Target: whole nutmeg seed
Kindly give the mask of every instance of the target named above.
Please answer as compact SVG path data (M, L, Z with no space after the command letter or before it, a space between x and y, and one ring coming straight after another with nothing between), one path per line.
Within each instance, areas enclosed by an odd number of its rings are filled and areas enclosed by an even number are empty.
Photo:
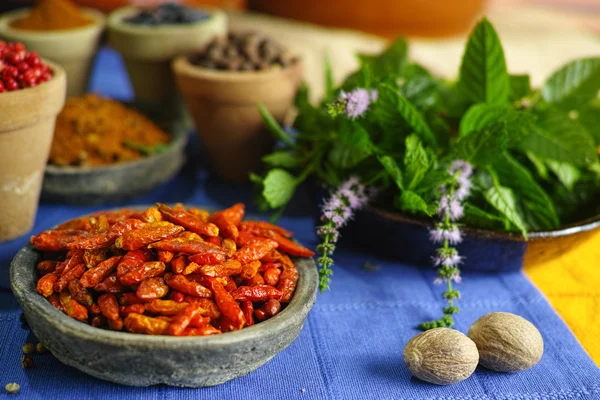
M474 371L479 361L479 355L475 343L459 331L446 328L436 328L424 332L412 338L405 347L403 353L404 361L407 367L415 377L427 382L440 385L454 384L468 378Z
M517 315L504 312L495 312L484 315L469 328L468 337L475 342L480 355L480 363L483 367L500 372L515 372L528 369L537 364L543 355L544 347L543 339L539 331L532 323Z

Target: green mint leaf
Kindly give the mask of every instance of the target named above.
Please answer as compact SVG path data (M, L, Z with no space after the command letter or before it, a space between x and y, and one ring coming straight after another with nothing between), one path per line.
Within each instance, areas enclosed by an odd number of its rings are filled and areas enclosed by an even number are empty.
M539 176L543 179L547 180L549 176L548 174L548 170L545 163L543 159L530 152L525 152L526 156L533 165L537 172Z
M535 129L535 118L530 112L515 110L509 106L501 105L478 104L471 107L463 117L460 122L459 135L464 136L477 131L481 131L490 127L499 121L503 121L506 125L507 137L509 141L508 145L514 145L520 142Z
M404 160L406 182L408 183L407 188L409 190L414 190L419 184L431 166L431 161L420 140L414 133L413 135L408 136L405 142L406 148Z
M531 88L530 79L529 75L509 75L509 101L515 101L521 99L525 97L531 93Z
M470 203L465 203L465 222L478 226L491 228L501 226L505 223L505 218L482 209Z
M330 59L329 54L326 54L324 59L325 81L325 92L324 101L328 102L334 100L335 90L335 86L332 68Z
M433 215L436 211L436 205L428 205L423 198L414 192L408 190L404 190L401 195L397 199L397 207L406 212L417 213L421 213L425 214L429 216Z
M395 182L396 186L402 190L404 190L404 185L402 172L400 168L392 157L387 155L385 156L379 156L378 159L381 164L392 179Z
M366 130L355 121L345 125L345 128L339 132L339 141L334 144L333 148L329 154L329 160L334 167L345 169L353 167L372 154L374 150L374 146Z
M488 203L503 215L527 238L527 228L517 209L517 203L513 191L509 188L498 185L490 188L483 193L484 197Z
M485 166L494 162L502 153L507 146L508 139L508 135L505 121L500 121L478 132L472 132L467 135L459 137L452 148L451 153L453 159L463 159L477 166Z
M291 147L295 147L295 144L288 134L283 130L279 124L263 104L258 104L258 108L261 115L270 132L278 139L282 141L286 144Z
M550 108L536 112L537 119L535 129L520 143L519 148L524 151L533 153L545 159L551 159L571 163L577 166L582 166L590 164L598 159L594 141L590 134L575 120L573 120L566 114L554 109Z
M286 205L292 197L296 188L296 179L291 174L284 170L280 169L272 169L267 174L262 181L263 185L262 195L268 205L272 208L278 208Z
M547 102L555 105L564 110L573 110L595 98L600 88L600 58L587 58L572 61L562 67L551 75L545 83L541 92L542 96Z
M388 84L382 84L378 86L379 100L373 104L373 111L377 120L385 127L389 130L397 129L400 126L407 124L411 131L415 132L423 141L432 146L437 146L436 137L428 125L425 119L415 106L410 103L406 98L399 93L398 89Z
M391 76L399 76L407 60L407 51L408 47L406 42L403 38L399 38L395 41L379 55L368 55L360 54L358 57L363 67L367 66L374 76L380 77Z
M463 56L460 71L459 88L468 100L474 103L503 104L507 102L509 96L510 86L503 49L499 38L493 26L487 19L483 19L475 28L471 34Z
M561 183L569 190L573 190L574 186L581 177L581 172L578 168L573 165L569 163L552 160L545 160L548 167L556 176Z
M281 151L274 152L263 157L262 161L267 164L271 167L279 167L291 169L299 167L302 163L298 156L293 154L288 151L283 150Z
M417 64L411 63L404 68L402 75L396 82L399 87L400 92L410 103L423 110L431 109L437 106L440 102L439 83L431 76L430 72L423 67Z
M507 151L501 157L497 159L493 165L494 171L502 186L508 187L512 189L514 194L518 194L517 201L520 205L521 214L524 215L529 227L537 230L546 229L551 229L559 226L559 219L552 200L546 192L537 182L529 170L516 160Z
M600 146L600 98L598 98L588 104L583 106L579 109L577 114L579 123L594 137L596 146Z

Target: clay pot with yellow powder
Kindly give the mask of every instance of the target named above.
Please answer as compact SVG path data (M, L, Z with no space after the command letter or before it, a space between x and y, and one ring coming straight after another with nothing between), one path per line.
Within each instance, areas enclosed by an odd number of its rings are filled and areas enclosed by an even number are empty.
M53 14L66 14L62 20L60 16L55 16L56 21L54 24L42 15L37 18L32 18L40 13L39 9L22 9L3 14L0 18L0 38L12 42L21 42L31 51L35 51L42 57L58 63L66 72L68 96L77 96L86 92L90 78L92 67L99 41L105 25L105 17L101 12L90 9L70 9L76 6L64 0L53 2L59 5ZM67 16L73 17L74 12L80 13L80 21L71 22ZM53 1L47 1L38 3L38 8Z
M53 76L50 80L32 88L0 93L0 211L0 243L20 236L26 233L32 228L37 210L43 175L53 136L56 117L64 105L66 85L66 74L60 66L44 60L52 69Z

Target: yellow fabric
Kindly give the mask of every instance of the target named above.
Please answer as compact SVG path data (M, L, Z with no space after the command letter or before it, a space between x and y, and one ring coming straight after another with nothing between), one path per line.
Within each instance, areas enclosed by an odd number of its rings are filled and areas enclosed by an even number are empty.
M593 232L575 236L576 241L564 244L556 243L544 244L545 250L540 249L540 246L530 246L525 256L524 269L525 273L546 296L554 308L569 326L582 345L594 361L600 366L600 229Z

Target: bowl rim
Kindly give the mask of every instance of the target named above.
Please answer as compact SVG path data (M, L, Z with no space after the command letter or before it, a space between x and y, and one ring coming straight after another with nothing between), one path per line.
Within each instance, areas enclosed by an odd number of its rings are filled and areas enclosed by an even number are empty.
M124 21L124 18L131 16L134 12L138 12L145 7L130 5L117 8L110 12L106 18L107 27L111 30L135 36L143 36L149 34L164 33L162 34L175 33L181 33L190 30L204 28L206 24L225 18L225 14L220 8L204 5L195 7L185 6L187 7L205 11L209 16L209 18L185 24L169 24L155 25L133 24Z
M30 30L11 27L10 23L19 18L29 13L32 7L20 8L0 15L0 30L17 38L30 39L34 39L42 41L53 41L57 39L63 39L74 34L91 33L103 29L106 23L106 17L102 12L88 7L80 7L83 13L92 19L92 23L78 27L66 29L50 30Z
M190 132L183 124L175 122L171 122L169 128L165 130L171 140L167 143L169 147L165 151L138 159L112 164L104 165L93 167L81 167L68 165L66 166L60 166L48 163L45 167L44 174L59 175L75 175L95 173L109 173L118 170L130 169L149 164L158 159L159 159L172 152L182 150L185 146L189 138ZM139 110L135 110L149 119L156 124L158 123L147 113ZM109 99L117 102L130 108L131 104L115 99Z
M189 60L190 54L177 56L173 61L171 65L172 69L176 74L196 79L209 79L215 81L228 82L226 81L241 82L264 81L274 79L274 77L284 74L292 74L296 72L301 73L304 67L303 61L300 57L291 65L284 68L276 67L261 71L230 71L210 69L195 65Z
M593 230L600 227L600 214L599 214L580 221L564 225L554 229L542 231L532 231L528 233L528 240L520 233L464 226L460 228L469 236L478 237L489 239L504 240L522 242L531 242L540 241L545 239L563 237ZM430 220L422 219L402 213L394 212L371 206L367 206L365 210L376 214L384 218L399 222L407 223L427 227L433 227L434 222Z
M315 261L312 257L292 257L299 271L299 278L294 295L286 307L275 316L267 320L236 331L207 336L174 336L141 334L96 328L72 318L57 309L35 290L35 265L22 265L22 259L34 256L37 262L40 255L30 242L17 252L10 265L10 275L11 289L19 303L27 298L27 302L45 314L60 331L87 337L90 342L103 343L108 342L130 347L146 347L150 345L175 346L187 346L198 344L209 346L214 345L229 345L252 339L263 334L267 335L271 332L278 332L286 328L290 319L300 314L307 308L302 319L306 318L316 299L318 284L318 278ZM26 279L17 281L16 276L24 269L30 269L31 274ZM130 208L148 207L144 205L128 207Z

